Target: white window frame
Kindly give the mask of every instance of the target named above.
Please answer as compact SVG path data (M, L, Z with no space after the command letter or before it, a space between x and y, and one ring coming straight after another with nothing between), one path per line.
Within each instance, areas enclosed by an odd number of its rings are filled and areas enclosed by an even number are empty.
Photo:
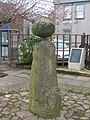
M72 5L70 3L69 5L65 5L64 8L64 19L68 20L66 19L72 19Z
M75 9L75 18L77 19L81 19L85 18L85 4L76 4Z
M64 29L64 35L65 33L64 38L64 40L68 42L69 42L69 36L71 33L71 29Z

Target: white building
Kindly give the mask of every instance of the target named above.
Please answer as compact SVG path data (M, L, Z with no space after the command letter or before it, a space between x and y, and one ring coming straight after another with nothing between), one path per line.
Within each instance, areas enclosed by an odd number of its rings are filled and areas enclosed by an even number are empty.
M68 33L75 34L81 34L85 33L86 34L90 34L90 0L55 0L54 3L56 17L55 17L56 33L57 35L57 33L60 34L70 34Z

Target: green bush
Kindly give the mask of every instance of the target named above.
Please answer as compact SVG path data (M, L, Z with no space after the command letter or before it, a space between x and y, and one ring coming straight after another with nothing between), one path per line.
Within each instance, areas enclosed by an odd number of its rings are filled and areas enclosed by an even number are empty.
M19 48L18 49L19 55L19 59L20 63L29 63L30 62L31 64L33 57L33 49L35 44L43 40L41 39L43 38L41 38L37 36L32 35L32 36L25 41L19 43Z

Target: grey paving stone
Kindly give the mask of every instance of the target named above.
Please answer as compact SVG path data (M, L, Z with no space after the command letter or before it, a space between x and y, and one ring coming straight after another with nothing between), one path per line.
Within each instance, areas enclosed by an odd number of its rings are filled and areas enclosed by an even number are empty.
M22 120L37 120L37 116L29 116L31 117L27 117Z
M10 76L3 77L5 78L0 78L0 92L3 92L3 89L5 91L6 90L10 90L11 89L12 90L18 87L20 86L18 85L24 85L25 84L26 86L25 82L26 84L29 80L30 79L20 77L12 76L8 75Z
M60 77L62 77L66 79L75 79L77 76L76 75L72 75L64 74Z
M84 87L90 88L90 81L89 80L83 84L81 85Z
M67 84L76 86L80 86L85 83L85 81L77 80L71 80L67 82Z
M44 120L46 119L40 118L37 120Z
M21 118L22 119L26 118L27 117L31 117L31 115L29 111L25 111L21 110L23 111L16 112L17 116ZM35 119L35 116L34 117Z
M63 116L56 118L56 120L65 120L67 119Z
M21 74L15 76L25 78L29 79L30 77L30 75L23 73L19 73Z
M61 84L66 83L70 81L70 79L61 78L57 78L58 82L59 83L63 83Z
M10 118L0 118L0 120L10 120Z
M57 72L57 77L64 77L64 74L60 73L59 75Z
M15 116L10 119L12 120L19 120L19 117L17 116Z
M78 76L74 79L77 80L85 81L85 82L89 80L90 80L90 77Z

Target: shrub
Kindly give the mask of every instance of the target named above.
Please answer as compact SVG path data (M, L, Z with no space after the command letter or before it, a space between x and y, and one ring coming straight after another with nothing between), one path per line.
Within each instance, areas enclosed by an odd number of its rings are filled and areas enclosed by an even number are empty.
M33 57L33 49L35 44L43 40L41 39L43 38L41 38L37 36L32 35L32 36L25 41L19 43L19 49L18 47L19 57L20 63L29 63L30 62L31 64Z

